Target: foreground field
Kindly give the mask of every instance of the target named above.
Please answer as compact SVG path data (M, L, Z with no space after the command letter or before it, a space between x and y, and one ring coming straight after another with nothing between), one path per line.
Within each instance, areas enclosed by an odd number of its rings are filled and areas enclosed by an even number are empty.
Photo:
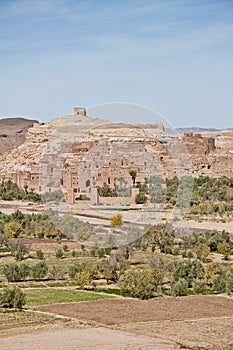
M180 320L221 317L226 316L233 317L233 300L229 298L218 296L191 296L187 297L167 297L148 300L123 299L101 300L87 302L67 304L62 304L34 307L37 310L65 316L109 326L115 325L119 325L137 322L162 321Z
M67 330L63 330L52 332L44 332L39 334L29 335L31 334L2 339L1 344L3 349L16 350L31 350L32 348L38 350L64 350L62 349L71 350L139 350L178 350L180 347L167 340L145 336L136 336L129 333L117 330L113 330L104 328L88 328L90 329Z
M12 350L28 350L32 348L39 350L61 350L65 348L69 350L93 350L119 350L176 350L180 349L203 350L233 350L232 336L233 332L233 298L225 296L189 296L187 297L166 297L143 301L139 300L122 298L90 301L41 306L31 306L29 311L13 313L0 313L0 324L1 348Z

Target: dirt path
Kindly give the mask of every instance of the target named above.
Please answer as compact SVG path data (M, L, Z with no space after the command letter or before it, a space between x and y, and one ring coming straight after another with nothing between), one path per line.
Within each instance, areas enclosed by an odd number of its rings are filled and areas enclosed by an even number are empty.
M72 329L39 333L37 334L25 334L1 339L0 349L5 350L64 350L64 349L69 350L175 350L180 348L173 342L164 340L160 338L152 338L147 336L135 335L121 331L102 328L89 328L87 329Z

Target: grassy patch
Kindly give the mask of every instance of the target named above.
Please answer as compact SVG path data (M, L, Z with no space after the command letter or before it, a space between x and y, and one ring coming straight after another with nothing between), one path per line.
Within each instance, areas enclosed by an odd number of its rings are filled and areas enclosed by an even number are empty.
M11 249L6 247L0 247L0 253L9 252L11 252Z
M61 289L51 288L38 288L33 289L25 290L26 294L26 302L28 306L45 305L59 303L77 302L82 301L89 301L110 298L112 297L92 292L81 291Z
M132 297L132 294L130 293L124 292L123 290L115 288L98 288L97 287L96 292L103 292L107 294L117 295L127 297Z

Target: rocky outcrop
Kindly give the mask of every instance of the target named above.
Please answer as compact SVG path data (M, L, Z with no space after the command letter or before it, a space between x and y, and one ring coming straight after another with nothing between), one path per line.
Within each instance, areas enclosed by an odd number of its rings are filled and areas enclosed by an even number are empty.
M0 156L4 155L8 153L14 148L19 146L25 142L25 135L27 132L29 128L33 126L33 124L38 123L36 120L30 120L23 118L2 118L4 119L0 119Z

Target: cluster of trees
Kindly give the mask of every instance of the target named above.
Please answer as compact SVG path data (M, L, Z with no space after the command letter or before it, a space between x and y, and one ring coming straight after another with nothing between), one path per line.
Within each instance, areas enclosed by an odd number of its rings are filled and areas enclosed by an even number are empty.
M185 233L180 234L176 232L168 225L163 224L159 224L151 227L145 232L144 237L144 242L147 244L151 244L153 251L157 247L161 253L176 255L180 254L184 257L192 258L194 256L204 262L206 261L206 259L211 252L215 252L223 254L225 261L233 252L233 243L229 233L225 231L220 232L207 230L207 231L200 233L191 233L191 232L184 234Z
M42 260L32 265L27 264L29 263L10 263L3 266L3 273L5 276L8 282L19 282L29 280L34 280L41 281L39 280L49 279L53 280L62 279L64 278L64 272L58 267L54 265L50 268L49 268L44 260Z
M1 240L5 239L7 240L16 238L21 237L26 237L28 236L41 238L45 237L50 238L61 238L62 234L61 232L54 223L52 218L50 214L45 212L40 214L24 214L18 210L17 211L9 215L0 212L0 228Z
M185 176L180 179L176 177L170 179L157 176L150 176L149 178L145 178L143 183L136 181L136 172L131 172L132 182L132 187L138 188L139 192L135 199L135 204L143 204L149 201L152 203L165 203L172 206L176 205L183 206L190 200L191 207L190 212L192 214L200 214L205 213L210 214L218 212L220 215L226 211L233 212L233 178L229 178L225 176L218 178L211 178L207 176L202 176L193 179L187 176ZM105 197L113 197L120 196L122 192L124 196L129 196L129 190L123 192L116 186L112 189L108 184L104 183L103 187L98 187L99 195ZM189 198L190 190L192 191L192 195L191 199ZM121 189L123 188L122 184L124 179L121 180Z
M29 188L27 184L24 185L22 190L16 183L15 183L10 180L6 180L8 181L3 181L0 185L0 199L5 200L25 200L35 202L44 202L59 201L63 201L65 200L63 192L60 190L52 192L47 192L41 195L37 193L36 193L34 188Z
M35 193L35 189L31 188L29 189L27 184L24 185L24 189L20 189L17 184L13 182L10 180L6 181L2 181L0 185L0 199L5 200L26 200L30 201L39 202L41 201L41 197L39 194Z
M24 214L19 210L9 215L0 212L0 242L7 241L21 237L29 237L61 239L62 237L73 238L83 241L87 240L94 232L94 226L88 223L86 223L72 216L68 215L61 216L51 210L37 214Z

